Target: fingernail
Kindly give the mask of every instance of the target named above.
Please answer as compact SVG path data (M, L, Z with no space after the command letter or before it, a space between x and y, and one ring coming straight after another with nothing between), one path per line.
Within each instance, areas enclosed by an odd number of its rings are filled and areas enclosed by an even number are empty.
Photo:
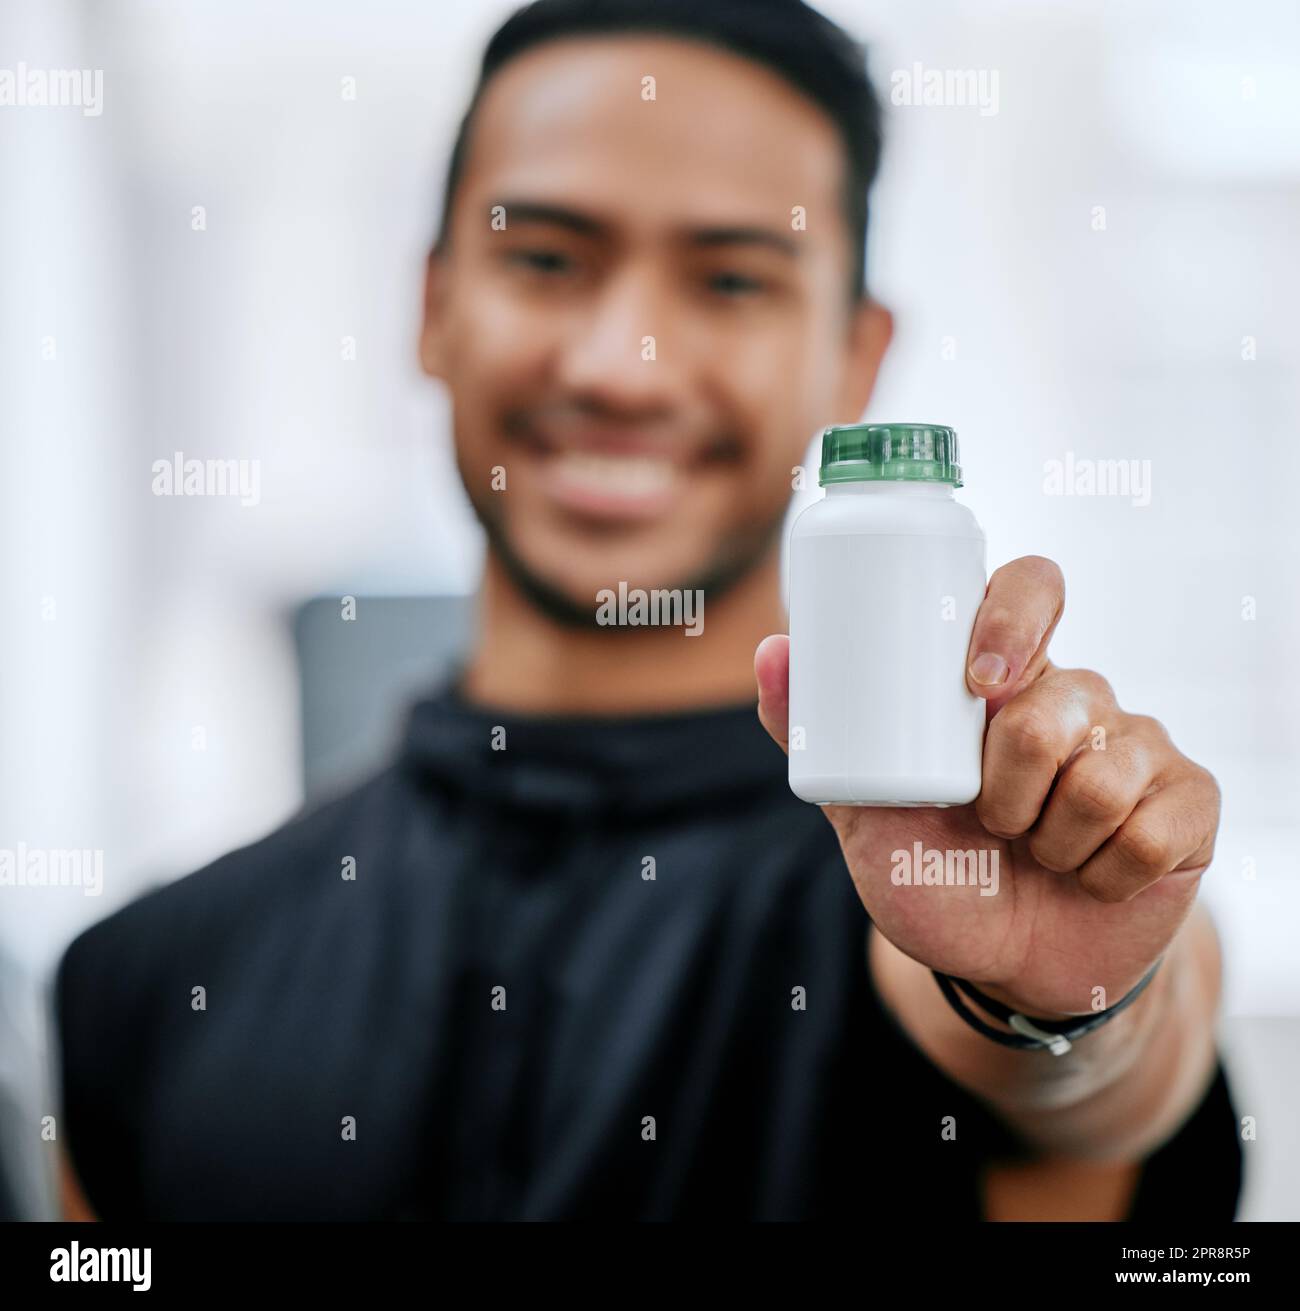
M983 652L978 655L970 666L970 674L973 681L982 686L995 686L1004 682L1009 670L1008 663L998 654Z

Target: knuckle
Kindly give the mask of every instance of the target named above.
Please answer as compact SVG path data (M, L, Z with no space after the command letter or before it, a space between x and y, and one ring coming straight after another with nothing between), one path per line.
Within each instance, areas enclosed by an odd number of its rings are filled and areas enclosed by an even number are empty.
M1072 814L1086 823L1097 824L1123 818L1127 812L1121 792L1112 780L1092 774L1081 773L1076 776L1068 777L1061 789L1063 802Z
M1039 865L1053 873L1068 873L1076 867L1077 862L1063 852L1059 844L1048 840L1040 833L1030 834L1028 846L1031 855Z
M986 777L986 784L975 802L976 816L987 832L994 836L1006 838L1019 837L1027 833L1037 819L1037 808L1030 814L1018 795L1006 782Z
M1191 764L1190 773L1193 789L1193 796L1198 799L1194 803L1197 814L1206 818L1210 831L1217 829L1218 821L1221 812L1222 792L1217 780L1209 770L1199 765Z
M1141 869L1162 871L1171 854L1170 842L1166 833L1148 824L1133 822L1121 827L1115 836L1116 848L1126 862Z
M1001 724L1001 737L1015 755L1037 761L1054 758L1056 752L1057 730L1053 717L1041 708L1017 709L1012 705L1007 707L995 718L995 723L1000 719L1006 721Z
M984 785L974 803L977 818L986 831L996 836L1005 836L1003 821L1007 815L1007 811L1002 794L993 787L986 761Z
M1167 731L1161 721L1152 716L1144 714L1136 714L1127 716L1128 730L1135 735L1167 745L1172 745Z
M990 835L1007 839L1020 837L1028 830L1029 824L1019 820L1006 805L992 801L986 801L981 797L976 804L976 812L981 824Z
M1086 669L1069 670L1070 680L1077 689L1085 693L1092 702L1114 703L1115 699L1112 686L1104 676L1094 670Z
M1090 872L1080 876L1080 883L1088 894L1095 900L1105 903L1117 903L1128 899L1131 894L1125 888L1123 884L1114 879Z

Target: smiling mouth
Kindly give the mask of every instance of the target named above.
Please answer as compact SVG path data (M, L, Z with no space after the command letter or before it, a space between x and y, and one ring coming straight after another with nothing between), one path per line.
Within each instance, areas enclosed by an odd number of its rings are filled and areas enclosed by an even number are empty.
M513 437L537 462L537 482L546 497L559 507L579 517L608 523L653 520L665 516L684 492L686 480L699 467L721 461L731 462L739 457L740 443L729 440L714 442L686 456L682 443L669 444L631 431L591 430L540 432L528 425L514 428Z
M659 517L670 509L678 494L682 473L676 462L664 457L635 452L621 453L573 448L552 451L543 457L541 484L544 491L554 502L575 513L605 520L645 520Z

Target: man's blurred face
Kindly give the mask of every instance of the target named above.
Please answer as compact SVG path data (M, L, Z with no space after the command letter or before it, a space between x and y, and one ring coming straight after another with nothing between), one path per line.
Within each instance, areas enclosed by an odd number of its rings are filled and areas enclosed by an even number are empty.
M560 39L520 55L492 78L479 106L450 223L449 252L435 263L421 356L427 370L445 380L452 394L458 463L472 502L496 549L545 593L593 619L601 587L705 587L751 566L774 539L790 497L791 475L816 427L837 420L848 357L850 243L840 201L846 162L834 124L776 74L725 51L662 36ZM496 467L505 470L505 488L493 490Z

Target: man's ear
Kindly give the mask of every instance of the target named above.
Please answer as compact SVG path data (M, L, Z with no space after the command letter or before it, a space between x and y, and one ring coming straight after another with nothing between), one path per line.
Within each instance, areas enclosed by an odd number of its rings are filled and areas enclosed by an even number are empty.
M834 420L834 424L849 424L861 422L875 385L882 359L892 339L893 319L889 309L864 295L855 307L849 324L845 371L843 375Z
M432 249L428 258L426 270L423 319L419 345L419 359L423 371L431 377L445 379L445 319L446 285L449 272L445 255L437 249Z

